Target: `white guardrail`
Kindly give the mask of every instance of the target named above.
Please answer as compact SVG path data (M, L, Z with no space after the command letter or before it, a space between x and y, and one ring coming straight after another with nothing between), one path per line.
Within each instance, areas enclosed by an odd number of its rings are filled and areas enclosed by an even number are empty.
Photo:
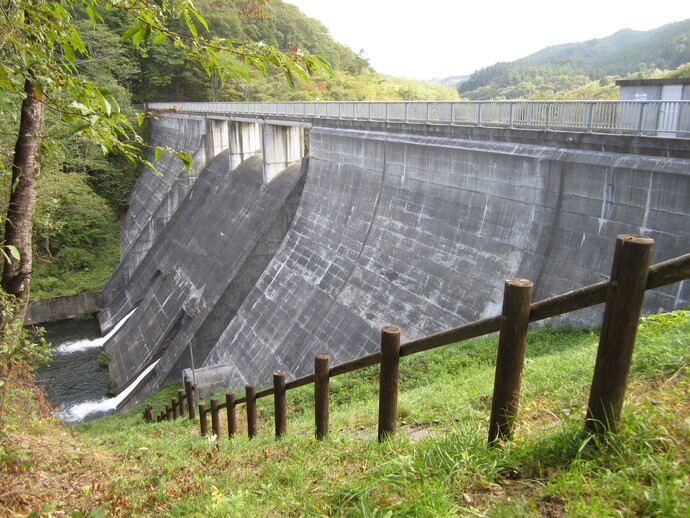
M278 118L292 120L340 119L399 123L497 127L542 130L690 138L690 101L637 101L615 100L593 101L576 100L572 101L418 101L354 102L342 101L286 102L206 102L150 103L146 105L148 110L153 111L175 108L184 113L198 113L257 118Z

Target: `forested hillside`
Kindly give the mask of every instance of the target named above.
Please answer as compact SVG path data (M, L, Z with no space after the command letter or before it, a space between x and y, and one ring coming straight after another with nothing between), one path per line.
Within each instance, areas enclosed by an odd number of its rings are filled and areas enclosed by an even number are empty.
M577 98L582 99L617 98L618 90L614 84L617 78L645 78L670 76L687 77L690 72L690 19L644 32L623 29L608 37L589 41L552 46L514 62L501 62L474 72L468 80L457 85L461 97L469 99L504 99Z
M245 78L241 75L222 84L216 76L209 77L203 68L185 59L168 44L149 44L125 47L125 56L129 67L134 66L134 73L122 81L132 93L134 102L214 100L218 101L327 100L373 100L456 99L457 95L455 89L376 74L365 60L347 47L333 40L328 31L318 20L307 17L293 5L277 0L265 2L260 13L249 15L238 15L245 4L245 0L226 0L222 2L203 2L197 7L208 24L210 35L241 41L263 42L285 52L317 54L328 60L333 69L332 74L323 73L306 81L298 78L293 86L289 84L278 69L261 70L243 66L239 59L227 60L227 68L245 68ZM118 18L118 12L106 20L113 33L120 37L124 31L124 26ZM186 32L184 21L180 20L176 32Z
M71 12L76 27L89 49L89 56L79 56L76 62L77 72L94 81L113 96L122 111L134 119L136 115L134 105L149 101L257 100L379 100L458 99L457 91L453 88L375 74L366 60L333 39L321 23L304 15L295 7L279 0L251 3L261 7L261 11L248 13L246 0L224 0L200 3L199 10L208 24L209 35L244 42L263 42L289 54L317 54L330 61L332 72L312 76L309 82L297 77L292 86L279 68L260 70L247 65L236 58L227 60L224 67L235 72L223 83L217 75L209 75L201 66L186 58L166 40L157 42L124 38L129 22L128 15L117 9L101 11L105 24L92 24L88 12ZM41 297L80 292L101 288L119 261L119 213L126 202L138 176L138 168L121 156L103 153L102 148L78 133L74 134L55 112L46 115L46 133L51 143L44 147L36 213L34 220L32 297ZM14 98L0 96L0 117L7 129L18 126L19 105ZM7 131L0 136L0 156L9 172L13 153L13 131ZM189 30L184 19L174 21L171 29L183 34ZM9 192L10 176L3 177L4 192Z

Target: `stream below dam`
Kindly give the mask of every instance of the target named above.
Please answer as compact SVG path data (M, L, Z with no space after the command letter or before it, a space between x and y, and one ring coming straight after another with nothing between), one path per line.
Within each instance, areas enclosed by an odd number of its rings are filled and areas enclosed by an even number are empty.
M105 402L109 399L108 392L109 377L107 369L98 365L98 359L103 349L103 340L100 336L98 321L94 318L80 320L68 320L41 325L46 330L45 338L53 346L53 357L48 364L40 366L36 372L36 381L44 387L49 401L54 408L57 416L67 422L75 422L97 417L106 413Z
M101 337L97 318L77 319L41 324L46 331L45 338L53 347L53 357L48 364L39 366L36 372L36 380L45 390L48 400L55 410L55 415L62 420L69 423L91 420L114 412L117 406L129 393L139 380L135 380L130 386L113 398L108 392L110 382L107 367L99 365L98 359L103 349L103 345L131 315L130 313L112 329L108 335ZM140 376L146 375L155 363Z

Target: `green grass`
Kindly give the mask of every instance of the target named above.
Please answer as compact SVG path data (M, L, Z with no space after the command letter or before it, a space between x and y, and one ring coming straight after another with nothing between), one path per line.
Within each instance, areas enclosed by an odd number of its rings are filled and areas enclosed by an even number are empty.
M381 444L376 441L377 397L377 367L331 379L331 435L321 442L314 439L312 386L289 391L288 435L276 441L272 436L272 398L259 399L260 435L250 440L240 422L240 437L200 438L197 420L145 424L139 409L70 428L84 451L110 456L114 461L103 469L112 482L102 494L94 492L91 502L113 516L429 516L687 516L690 511L690 380L686 372L690 351L690 311L647 317L639 333L618 435L596 440L583 433L584 415L598 339L597 330L541 327L530 331L515 438L496 449L486 446L497 339L493 337L455 345L404 358L401 367L400 422L404 421L395 437ZM150 398L156 412L175 395L178 387L171 387ZM54 498L35 511L72 509L56 506Z

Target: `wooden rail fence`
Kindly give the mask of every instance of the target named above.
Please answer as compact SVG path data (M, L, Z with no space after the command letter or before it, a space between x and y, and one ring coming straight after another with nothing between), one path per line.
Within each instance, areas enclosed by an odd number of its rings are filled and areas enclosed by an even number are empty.
M220 437L220 411L226 409L229 438L237 434L236 406L246 404L248 436L253 438L257 432L256 399L274 395L275 435L279 437L287 432L287 413L286 394L288 390L314 383L316 439L322 439L329 434L329 378L374 365L380 364L378 441L395 434L397 424L398 370L399 358L499 331L499 339L488 440L489 445L511 437L517 414L528 324L548 318L605 303L602 326L585 422L585 429L596 434L615 433L621 410L645 291L685 280L690 278L690 253L650 266L654 243L652 239L633 235L621 235L617 237L610 279L536 302L531 302L533 283L525 279L508 279L505 283L504 298L501 314L401 344L399 327L389 326L381 330L381 351L331 367L328 354L316 354L314 373L286 382L284 371L275 371L273 387L257 391L254 383L246 384L244 397L236 398L233 391L227 391L224 404L214 397L210 398L210 410L203 401L198 405L201 434L208 435L208 412L211 416L212 433ZM185 416L185 401L189 418L194 419L194 386L188 378L184 388L154 420L151 404L144 411L144 419L149 422L175 419Z

